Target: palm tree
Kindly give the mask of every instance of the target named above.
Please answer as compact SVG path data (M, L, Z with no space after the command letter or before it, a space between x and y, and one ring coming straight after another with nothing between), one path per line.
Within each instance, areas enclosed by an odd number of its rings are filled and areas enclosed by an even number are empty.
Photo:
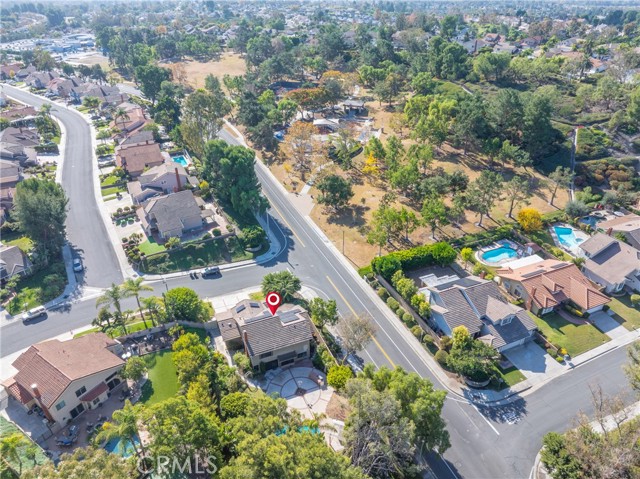
M125 323L127 319L123 317L121 306L121 301L127 297L124 293L123 287L112 283L112 286L105 291L96 301L96 308L105 305L112 306L115 310L114 321L121 324L123 327L125 334L128 334Z
M161 307L159 299L154 296L143 298L142 297L141 302L144 307L148 312L151 320L154 327L158 325L158 319L160 312L160 307Z
M148 327L143 313L141 304L140 299L140 293L144 291L153 291L153 288L147 285L142 284L143 282L143 278L139 277L135 279L127 279L122 287L123 291L125 297L135 297L141 317L145 325L145 329Z
M17 432L5 437L0 440L0 455L5 463L12 469L14 469L8 461L12 460L18 463L19 467L18 476L21 476L22 468L22 460L20 454L20 448L27 445L25 437L20 433Z
M117 410L113 412L111 421L105 422L97 436L98 441L125 438L131 443L137 456L140 457L144 455L144 448L138 438L138 430L139 408L133 406L129 400L126 400L124 406L121 410Z
M122 120L122 124L123 126L125 121L130 119L128 112L122 107L120 107L115 110L113 114L114 120L116 125L118 124L118 120ZM121 130L123 129L121 125Z

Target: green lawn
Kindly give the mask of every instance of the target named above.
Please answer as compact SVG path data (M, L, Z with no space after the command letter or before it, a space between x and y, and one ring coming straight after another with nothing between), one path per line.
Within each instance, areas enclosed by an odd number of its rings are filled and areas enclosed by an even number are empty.
M521 373L519 369L514 366L507 369L503 369L498 365L497 370L500 376L503 380L506 385L510 387L526 379L526 377Z
M174 396L177 392L179 387L176 369L172 359L173 353L170 349L142 356L147 363L148 371L148 379L142 389L142 395L140 400L143 404L150 405L160 402Z
M33 243L31 239L26 236L20 236L15 239L9 240L7 242L3 236L3 240L6 244L11 245L18 246L24 253L28 253L33 247Z
M558 347L564 347L571 356L574 357L607 342L610 338L590 324L577 325L569 322L554 312L546 315L542 319L530 313L529 313L543 335L553 344Z
M129 334L143 330L152 327L151 321L148 318L146 327L143 321L138 321L127 325L127 333ZM124 330L120 327L113 329L107 333L110 337L118 337L124 335ZM92 328L74 335L74 338L82 337L82 336L100 331L102 330L97 327Z
M117 194L118 192L122 193L127 191L125 186L113 186L115 187L103 188L101 189L101 193L103 197L105 197Z
M106 177L101 181L101 187L109 186L122 181L123 180L119 177L114 175L110 175Z
M147 255L149 255L166 251L164 245L158 244L152 236L148 240L138 245L139 249Z
M24 435L15 425L3 417L0 416L0 438L2 438L17 433ZM35 462L39 465L43 464L49 461L41 447L38 446L34 443L25 435L25 444L33 444L35 447ZM31 470L34 466L34 460L27 458L26 447L20 447L20 455L22 463L22 471ZM19 470L19 464L7 459L7 461L11 467L17 473ZM17 475L9 474L4 471L1 476L2 478L17 477Z
M66 272L61 257L59 260L40 270L27 277L21 278L17 287L17 295L8 305L7 309L10 314L15 315L19 313L52 300L62 294L67 283Z
M609 303L610 309L617 313L612 317L630 331L640 327L640 311L631 305L629 294L624 296L617 298L612 298L612 301Z

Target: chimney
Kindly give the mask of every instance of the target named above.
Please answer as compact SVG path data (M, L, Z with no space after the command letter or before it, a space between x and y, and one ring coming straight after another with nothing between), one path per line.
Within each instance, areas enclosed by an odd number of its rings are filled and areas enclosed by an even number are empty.
M243 340L244 350L245 348L245 353L248 353L248 334L246 330L244 330L245 331L242 331Z
M613 230L611 226L610 229L609 227L606 233L608 236L612 236Z
M176 166L174 170L175 172L176 180L177 188L176 186L176 191L180 191L181 189L181 184L179 172L177 167Z
M38 399L38 401L41 397L40 390L39 392L38 386L35 382L34 384L31 384L31 387L34 398Z
M479 275L480 278L483 279L485 278L486 274L486 272L485 271L481 271Z

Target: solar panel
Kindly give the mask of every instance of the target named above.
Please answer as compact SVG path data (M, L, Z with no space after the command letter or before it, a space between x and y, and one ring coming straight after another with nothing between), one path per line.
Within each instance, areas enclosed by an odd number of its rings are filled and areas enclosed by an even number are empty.
M247 307L243 304L239 306L236 309L236 313L239 313L245 310L246 308Z

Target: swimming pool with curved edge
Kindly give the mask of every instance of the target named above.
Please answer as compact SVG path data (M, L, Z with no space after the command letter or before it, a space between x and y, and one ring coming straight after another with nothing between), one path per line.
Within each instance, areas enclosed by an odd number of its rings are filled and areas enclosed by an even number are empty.
M517 251L512 248L505 246L500 246L500 247L483 252L481 255L482 260L488 263L499 263L503 261L517 257Z

